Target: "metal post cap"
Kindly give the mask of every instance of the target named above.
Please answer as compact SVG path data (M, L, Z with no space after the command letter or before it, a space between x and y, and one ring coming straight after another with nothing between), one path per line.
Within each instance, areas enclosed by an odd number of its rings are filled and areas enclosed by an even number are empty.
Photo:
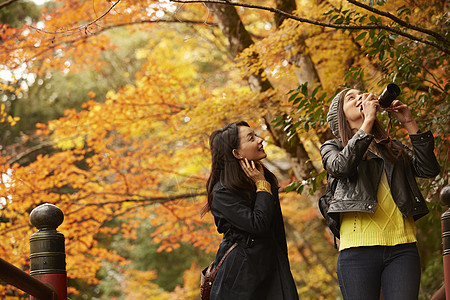
M445 204L449 206L450 206L450 185L446 185L448 186L443 187L440 194L441 201Z
M43 203L45 204L40 205L32 210L30 214L30 222L38 229L55 229L62 223L64 219L64 215L62 211L56 206L48 203Z

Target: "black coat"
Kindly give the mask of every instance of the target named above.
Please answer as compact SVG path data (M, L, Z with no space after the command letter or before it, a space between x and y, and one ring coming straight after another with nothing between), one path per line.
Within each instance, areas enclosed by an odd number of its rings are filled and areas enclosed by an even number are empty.
M211 209L218 232L224 234L222 242L219 247L216 257L216 265L234 242L238 242L238 246L226 257L215 278L211 292L211 300L224 299L228 300L245 299L272 299L276 300L289 299L298 299L297 290L290 269L288 257L284 225L279 201L277 188L272 188L273 196L266 192L254 193L251 200L234 194L218 183L213 187L213 198Z

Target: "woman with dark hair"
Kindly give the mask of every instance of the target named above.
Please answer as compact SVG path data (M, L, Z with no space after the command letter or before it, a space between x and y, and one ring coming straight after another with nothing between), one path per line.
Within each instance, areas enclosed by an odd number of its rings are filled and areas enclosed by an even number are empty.
M381 107L375 95L354 89L345 89L336 95L329 109L327 120L333 133L338 138L325 142L321 147L321 152L323 165L331 180L338 180L327 214L340 224L340 240L337 272L340 288L344 299L380 299L380 290L385 300L418 299L421 272L419 255L416 244L416 232L415 221L428 213L427 205L415 181L415 177L431 178L439 174L440 168L434 153L434 138L431 132L421 133L408 107L398 100L394 100L387 111L395 116L409 134L413 151L396 140L391 140L376 116Z
M210 143L212 159L211 173L207 182L207 189L208 201L202 211L203 215L211 210L219 233L223 234L223 239L219 247L215 261L215 266L234 243L239 244L226 257L216 276L211 289L211 299L298 299L296 287L290 269L288 257L284 226L278 195L278 185L276 177L259 162L266 157L262 143L263 139L256 135L246 122L235 122L213 132L210 137Z

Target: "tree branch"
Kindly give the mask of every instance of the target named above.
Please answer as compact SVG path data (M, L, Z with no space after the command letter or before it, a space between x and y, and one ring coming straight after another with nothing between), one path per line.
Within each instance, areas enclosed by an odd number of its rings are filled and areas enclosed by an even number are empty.
M227 1L229 0L170 0L171 2L182 3L191 3L222 4L257 9L264 10L283 15L287 18L295 20L304 23L308 23L314 25L333 28L337 29L354 30L358 30L363 29L368 30L372 29L385 30L399 35L407 38L433 47L447 54L450 54L450 49L446 46L442 46L436 43L420 37L417 37L411 34L402 31L398 29L387 26L382 24L370 25L343 25L328 23L323 22L300 17L290 14L275 8L258 5L242 3L232 2ZM442 39L446 39L443 36Z
M32 28L40 32L51 34L60 34L69 32L74 31L82 31L86 29L90 25L96 25L101 28L93 33L88 35L95 35L102 32L113 28L133 25L149 23L182 23L187 24L200 25L217 26L217 24L204 21L191 20L183 19L176 19L172 19L146 20L141 20L130 22L112 24L108 26L100 26L94 23L94 21L89 23L88 25L84 25L76 28L63 31L57 31L53 32L40 29L32 26Z
M117 0L107 11L100 16L94 20L85 25L83 25L73 28L61 31L54 31L52 32L37 28L33 26L29 26L32 28L38 31L50 34L57 34L70 32L74 31L85 30L91 25L95 23L107 15L115 6L119 4L121 0Z
M444 44L449 45L450 43L446 38L436 32L423 28L413 25L387 12L382 11L377 9L361 3L355 0L346 0L349 2L364 9L372 12L379 15L389 18L395 22L402 26L416 31L421 32L434 37L438 40L444 42Z
M7 1L6 1L0 4L0 9L1 9L19 0L9 0Z
M174 19L168 19L164 20L140 20L131 22L117 23L106 26L100 26L96 25L101 28L95 31L90 31L84 38L83 42L88 38L92 36L98 35L103 32L112 29L120 27L129 26L148 23L184 23L196 25L200 25L217 26L217 23L211 23L203 21L192 20ZM32 45L28 46L8 47L10 48L4 49L6 53L17 50L25 49L46 48L42 51L36 55L30 58L30 60L34 60L41 54L45 53L49 49L55 48L60 44L55 42L55 39L52 37L51 39L53 46L49 47L45 46L41 46L37 47ZM70 40L65 40L60 43L64 43L62 44L75 43L80 38L78 37ZM53 32L37 29L35 27L31 27L38 31L49 34L55 34ZM64 36L69 36L73 34L68 34Z
M165 203L173 201L179 199L185 199L197 197L206 195L206 192L200 192L196 193L188 193L180 194L169 196L147 197L142 197L139 199L131 199L133 198L128 199L109 201L98 202L94 203L83 203L75 202L71 205L77 205L81 206L80 210L85 207L92 206L101 206L109 204L115 205L113 204L134 203L149 203L153 204L158 203ZM104 195L108 194L116 196L120 194L114 193L101 193ZM137 197L140 195L136 195L133 197ZM132 196L131 194L127 196ZM78 211L78 209L74 211Z
M24 151L9 159L7 162L9 165L13 164L17 162L26 156L29 155L34 152L40 150L44 148L53 146L54 144L54 142L50 141L37 145L27 149L28 150Z
M90 33L83 37L82 42L85 42L87 38L93 37L100 34L105 31L116 28L120 27L129 26L148 23L180 23L196 25L206 25L216 27L218 24L203 21L180 19L168 19L164 20L141 20L132 22L128 22L112 24L108 26L100 27L100 29ZM69 40L68 39L59 41L53 37L49 40L53 40L52 41L51 45L41 46L37 48L43 48L43 50L37 53L31 57L25 60L20 62L16 62L15 65L10 66L11 70L17 68L19 64L28 62L36 60L42 55L53 49L58 48L60 44L64 44L66 46L70 44L74 44L82 39L78 35L77 37ZM31 45L27 47L22 47L22 46L15 48L11 47L11 48L0 49L0 53L3 49L6 52L11 52L11 51L29 48L30 49L36 49L36 46ZM52 32L40 30L35 28L38 31L48 34L53 34ZM68 34L66 33L68 36L74 33Z

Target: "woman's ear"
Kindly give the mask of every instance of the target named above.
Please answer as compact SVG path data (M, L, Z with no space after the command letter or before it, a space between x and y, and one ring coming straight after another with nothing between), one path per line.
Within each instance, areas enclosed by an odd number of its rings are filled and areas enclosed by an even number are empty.
M233 149L232 152L233 156L238 159L242 159L242 157L237 150L238 149Z

